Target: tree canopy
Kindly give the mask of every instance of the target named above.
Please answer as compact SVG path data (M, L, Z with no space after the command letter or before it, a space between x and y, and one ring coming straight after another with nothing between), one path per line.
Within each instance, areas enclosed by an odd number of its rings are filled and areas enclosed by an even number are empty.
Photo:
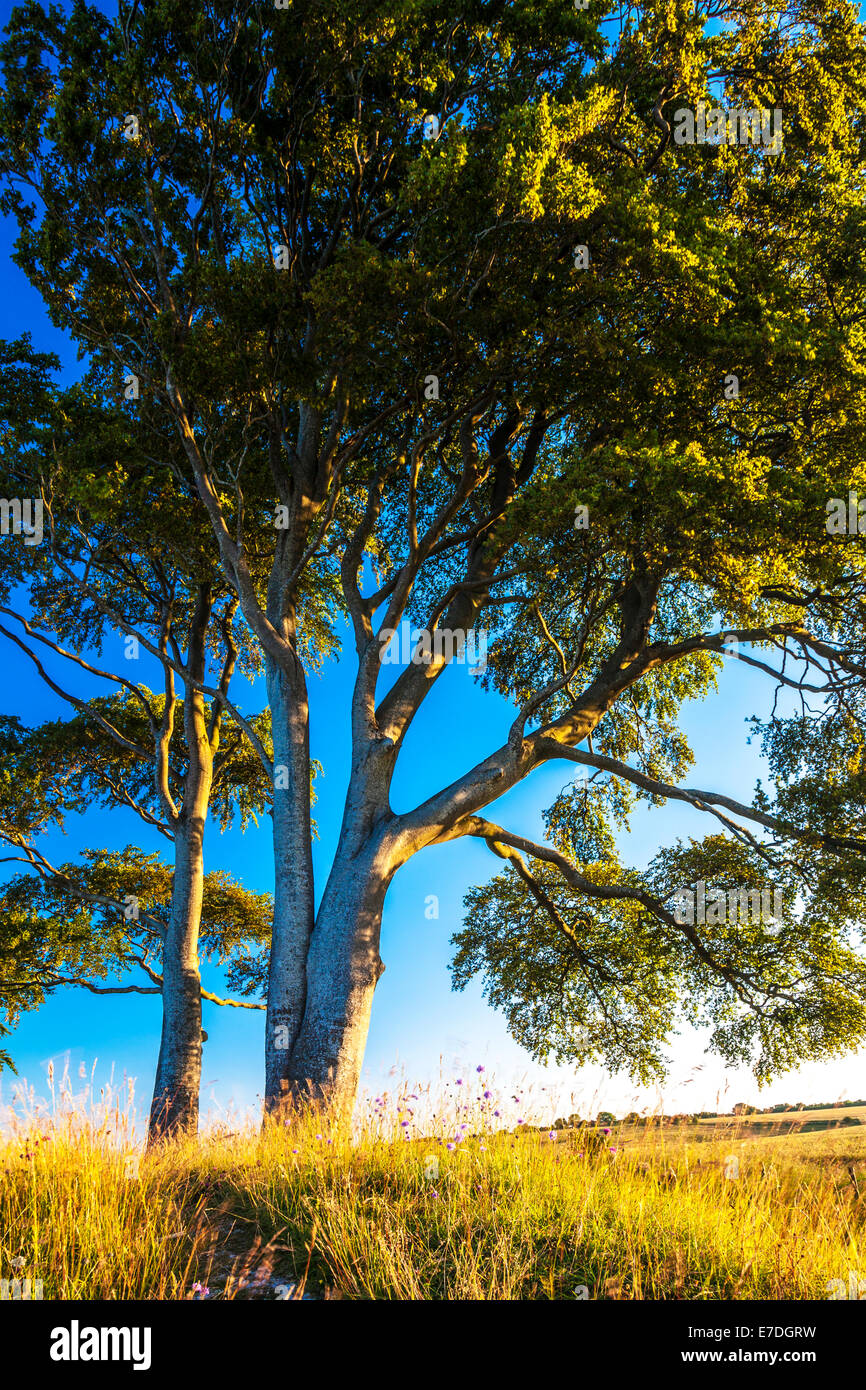
M862 823L863 539L828 528L828 504L863 487L865 37L854 6L827 1L663 3L577 9L565 0L452 4L411 0L369 13L351 0L300 0L282 9L211 1L193 10L166 0L107 19L80 1L67 17L32 2L15 11L0 56L6 89L0 104L2 207L19 219L18 263L90 363L85 393L131 392L118 409L154 489L164 485L196 518L197 565L237 609L268 682L274 761L287 775L274 789L276 892L268 1009L268 1095L306 1078L354 1088L377 977L380 910L392 876L413 853L468 833L508 861L504 872L471 894L454 964L458 986L476 972L531 1050L657 1075L677 1016L712 1024L712 1046L765 1076L800 1059L833 1055L866 1037L866 978L857 952L865 842ZM485 681L516 709L508 740L416 807L395 812L389 789L408 729L449 660L431 636L483 628L489 637ZM681 784L693 760L681 726L685 700L713 697L721 664L730 652L766 675L767 709L758 716L772 783L740 798ZM307 669L333 652L347 630L358 663L351 703L353 773L329 884L318 905L312 877ZM722 889L773 882L786 904L774 932L679 921L670 900L683 884L712 879ZM704 840L662 848L645 871L622 865L613 838L636 803L684 800L714 821ZM592 780L564 789L547 815L547 842L535 845L482 815L491 803L553 759L578 765ZM676 141L682 109L781 114L778 139ZM427 635L428 650L386 682L382 641L406 617ZM115 486L105 465L94 470L83 506ZM289 1018L292 1045L277 1057L272 1036Z

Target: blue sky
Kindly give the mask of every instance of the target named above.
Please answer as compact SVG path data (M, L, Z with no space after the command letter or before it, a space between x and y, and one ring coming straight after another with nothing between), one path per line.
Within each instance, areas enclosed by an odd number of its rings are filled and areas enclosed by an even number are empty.
M417 1081L483 1064L511 1088L518 1076L560 1092L541 1108L548 1110L640 1108L660 1104L658 1092L636 1088L626 1077L608 1077L599 1069L542 1069L508 1038L503 1018L486 1006L478 984L459 994L450 990L449 937L462 921L462 897L470 886L491 876L502 866L479 841L465 840L419 854L397 875L386 901L381 952L387 968L376 993L364 1080L374 1090L392 1084L395 1067ZM68 1067L74 1091L83 1090L92 1077L96 1096L110 1079L134 1078L138 1107L147 1109L159 1040L159 1000L153 996L120 995L97 998L82 990L66 989L53 996L38 1013L25 1015L9 1043L21 1077L0 1073L0 1104L11 1102L16 1086L26 1081L38 1097L47 1095L47 1066ZM461 665L448 670L424 705L404 748L393 790L394 809L406 810L478 760L504 739L513 714L502 700L482 692ZM689 1032L673 1042L671 1079L662 1096L665 1110L729 1108L735 1102L815 1101L864 1095L863 1054L789 1074L761 1092L747 1072L726 1073L718 1060L704 1054L703 1039ZM757 749L747 744L747 716L765 712L769 686L756 672L733 660L727 662L717 697L687 706L683 720L697 757L689 782L747 799L761 770ZM326 774L318 780L316 868L321 893L338 831L349 763L348 697L354 661L351 650L310 680L313 755L322 761ZM214 1114L255 1108L262 1088L264 1014L219 1008L206 1002L202 1105ZM36 294L9 260L14 232L0 222L0 336L13 339L27 330L38 348L57 351L69 379L78 372L74 349L53 329ZM269 820L243 835L210 827L206 841L206 867L228 869L254 891L271 891L273 883ZM165 844L130 812L94 813L69 821L66 836L51 836L45 850L57 861L72 859L82 847L138 845L162 850ZM66 712L20 652L4 642L1 656L4 672L0 709L34 723ZM699 812L676 806L641 811L621 847L625 861L644 865L662 843L710 828ZM489 811L491 817L513 829L541 839L543 810L570 776L567 765L545 768ZM260 685L235 695L245 710L260 709L265 697ZM425 917L425 903L431 893L439 897L439 919ZM205 967L207 986L221 991L220 972ZM78 692L95 693L98 684L75 683ZM5 24L10 6L1 5L0 19ZM118 635L116 658L122 658L122 638ZM138 678L149 678L143 661Z

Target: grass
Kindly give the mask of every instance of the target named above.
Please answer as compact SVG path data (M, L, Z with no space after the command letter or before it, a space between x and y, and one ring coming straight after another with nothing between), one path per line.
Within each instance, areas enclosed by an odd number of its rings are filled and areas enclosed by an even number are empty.
M0 1278L41 1279L45 1299L328 1298L371 1299L825 1299L831 1279L866 1278L866 1128L754 1137L748 1122L719 1140L682 1131L631 1129L514 1134L497 1129L496 1102L482 1080L435 1098L421 1091L377 1100L350 1133L308 1115L287 1128L216 1131L139 1158L131 1157L128 1115L118 1106L89 1116L68 1109L19 1121L0 1145Z

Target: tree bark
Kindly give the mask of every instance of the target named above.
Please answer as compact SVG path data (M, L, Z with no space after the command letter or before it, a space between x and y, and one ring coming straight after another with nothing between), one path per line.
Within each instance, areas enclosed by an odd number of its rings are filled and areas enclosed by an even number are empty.
M188 757L182 808L174 823L175 855L171 909L163 948L162 1029L160 1050L150 1114L148 1140L149 1144L198 1132L202 1037L201 1018L201 980L198 948L204 888L203 839L213 777L214 746L209 735L204 695L187 682L184 701L184 730ZM211 612L211 595L208 586L200 587L190 630L188 669L193 681L203 682L205 667L205 639Z
M306 965L307 995L303 1019L289 1062L289 1092L294 1100L318 1101L341 1113L350 1110L357 1093L375 989L384 967L378 952L384 899L395 868L393 852L382 835L373 835L353 854L344 842L338 851L316 918Z
M314 897L311 835L309 738L306 694L300 669L296 681L269 659L267 663L267 686L272 719L274 758L273 836L275 863L275 900L268 982L265 1051L265 1112L272 1117L281 1113L292 1092L290 1057L303 1017L307 987L307 956L313 927Z
M176 830L174 875L171 911L163 949L162 1022L161 1044L150 1113L149 1142L196 1133L198 1127L202 1045L201 1038L201 982L198 947L204 875L202 845L204 817Z

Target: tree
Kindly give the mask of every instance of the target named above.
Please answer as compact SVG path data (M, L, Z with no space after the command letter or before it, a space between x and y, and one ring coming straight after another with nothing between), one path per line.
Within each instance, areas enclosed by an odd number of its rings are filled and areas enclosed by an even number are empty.
M368 15L351 0L301 1L282 11L210 0L193 11L169 1L109 20L81 3L67 20L34 4L14 12L3 53L0 159L21 233L16 256L60 323L106 375L135 377L139 428L174 432L213 531L213 559L263 654L280 784L274 791L275 911L268 989L266 1104L312 1093L350 1102L356 1087L377 980L381 909L393 874L419 850L472 834L507 863L504 873L471 894L454 964L458 987L476 972L532 1051L657 1073L676 1017L714 1022L713 1047L760 1073L845 1049L866 1034L866 971L854 948L866 845L851 777L842 795L803 791L795 819L786 813L790 752L751 800L680 785L692 758L677 721L683 700L711 695L726 652L805 702L812 693L859 777L864 666L862 540L828 531L828 503L862 482L864 226L860 194L864 43L853 6L791 0L771 16L760 3L629 7L613 37L602 13L551 0L450 6L427 0ZM389 791L408 730L435 681L485 623L486 681L515 704L507 741L416 808L395 813ZM331 641L346 617L358 667L351 703L352 775L332 870L316 908L310 847L307 659ZM704 841L664 848L644 873L620 865L612 835L638 801L683 800L723 826ZM787 892L778 935L753 924L683 921L672 898L711 874L735 892L773 875ZM509 832L481 812L554 759L584 771L549 810L545 844ZM718 101L739 113L739 144L681 143L682 116ZM401 621L417 623L413 660L398 674L382 660ZM336 595L334 623L314 625L304 588ZM784 139L752 140L762 111L780 108ZM853 893L840 918L827 911L838 865Z
M45 803L46 816L93 803L132 809L173 846L173 873L131 848L125 856L90 854L85 865L55 869L22 827L13 805L2 835L45 881L20 876L5 891L6 924L17 952L25 929L37 955L17 976L10 957L7 986L41 1000L44 985L67 982L51 962L51 953L69 941L69 927L58 904L66 899L80 948L84 923L94 936L84 953L96 972L128 963L132 935L135 960L149 975L163 1006L162 1034L149 1129L151 1138L196 1129L201 1068L201 985L199 947L203 905L222 909L208 925L213 950L233 918L250 923L259 942L272 912L270 898L246 895L224 875L204 875L204 823L212 807L225 826L236 817L242 825L271 804L268 716L253 722L231 716L230 686L236 670L255 671L255 655L235 629L236 599L208 578L195 544L197 499L189 505L153 477L153 466L132 448L117 409L97 410L83 387L61 398L38 373L53 365L22 342L3 347L4 489L37 498L46 515L37 546L7 538L0 558L3 592L1 635L25 653L49 688L77 711L76 717L12 739L8 754L20 796L34 781L63 789ZM162 694L93 662L121 639L129 660L149 652L163 680ZM78 674L108 682L118 694L87 699L69 690L68 676L53 677L44 663L54 657ZM167 892L172 905L166 921L158 911L131 928L123 899L162 907ZM148 958L155 937L160 945L157 973ZM26 585L30 620L20 611L21 585ZM159 441L138 436L138 449L158 449ZM176 698L175 677L184 681L184 698ZM97 902L110 918L93 920ZM215 686L205 685L211 667Z
M15 719L0 719L0 746L4 771L0 811L0 840L13 851L3 862L25 864L32 872L17 874L0 889L0 1005L6 1010L6 1023L14 1025L22 1011L38 1008L51 990L77 985L96 995L131 993L166 995L165 973L172 971L171 919L179 898L171 868L156 855L128 845L124 850L84 850L79 861L55 866L38 844L46 829L61 828L67 813L129 805L137 768L133 758L121 754L110 738L95 738L87 704L84 717L27 730ZM196 1132L202 1044L201 998L223 1006L263 1009L265 1005L220 997L201 984L198 953L228 965L230 989L245 995L264 992L259 952L268 948L272 915L272 897L246 891L222 870L203 874L195 937L199 1000L188 1001L188 1014L198 1021L197 1053L183 1073L184 1086L169 1092L164 1051L157 1070L149 1131L151 1142L173 1132ZM113 728L140 735L134 720L123 721L123 700L91 702L103 718L111 714ZM134 802L143 819L148 818L147 777ZM143 972L147 984L129 982L129 973ZM124 984L104 984L110 976L126 976ZM187 1027L177 1030L185 1040Z
M84 851L81 863L70 863L35 874L18 874L0 892L0 1001L6 1012L6 1022L14 1026L22 1012L39 1007L49 993L61 987L78 986L100 996L123 993L162 994L163 981L159 968L172 894L171 871L157 857L129 845L124 851ZM247 892L223 871L205 874L200 945L203 954L229 965L231 987L244 994L261 987L262 974L250 944L266 944L269 939L270 903L262 896ZM132 970L141 970L149 981L148 985L98 983ZM260 1008L265 1006L225 999L202 987L201 997L219 1005Z

